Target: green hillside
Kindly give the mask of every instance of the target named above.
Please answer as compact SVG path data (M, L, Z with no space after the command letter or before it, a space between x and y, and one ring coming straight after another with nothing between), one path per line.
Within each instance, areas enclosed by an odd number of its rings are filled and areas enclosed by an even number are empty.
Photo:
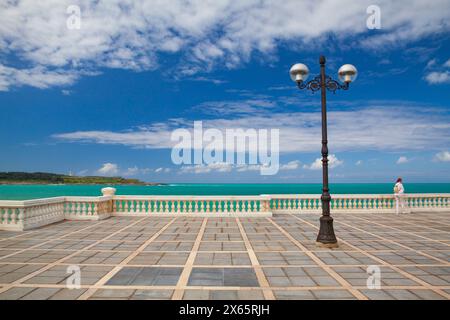
M25 172L0 172L0 184L18 184L22 183L27 184L123 184L144 185L149 184L136 179L128 179L120 177L87 176L73 176L50 173L38 172L31 173Z

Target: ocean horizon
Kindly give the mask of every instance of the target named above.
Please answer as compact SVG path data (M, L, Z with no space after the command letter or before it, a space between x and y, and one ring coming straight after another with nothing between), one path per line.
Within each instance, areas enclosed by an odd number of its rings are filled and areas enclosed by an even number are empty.
M272 194L320 194L322 185L306 183L300 184L247 184L243 183L239 184L193 184L181 183L179 184L166 184L153 186L131 185L88 185L48 184L4 185L0 185L0 200L22 200L63 196L97 196L101 195L101 189L108 186L111 186L117 189L116 194L123 195L249 195ZM330 185L330 194L393 194L393 183L336 183ZM405 183L405 193L450 193L450 183Z

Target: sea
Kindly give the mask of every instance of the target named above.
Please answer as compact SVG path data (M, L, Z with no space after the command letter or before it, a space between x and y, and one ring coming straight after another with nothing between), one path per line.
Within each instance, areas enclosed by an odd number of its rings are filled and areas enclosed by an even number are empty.
M321 184L168 184L152 186L122 185L40 185L0 185L0 200L22 200L63 196L97 196L101 195L101 189L108 186L116 188L119 195L249 195L272 194L321 194ZM364 184L356 183L343 183L341 184L330 184L330 194L393 194L393 183L368 183ZM450 193L450 183L404 183L405 193Z

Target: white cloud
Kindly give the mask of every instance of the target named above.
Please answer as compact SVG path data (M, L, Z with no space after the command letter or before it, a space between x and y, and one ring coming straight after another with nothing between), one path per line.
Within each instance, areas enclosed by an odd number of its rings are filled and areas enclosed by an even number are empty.
M157 173L160 171L156 171L159 169L154 170L149 168L140 168L136 166L126 169L125 171L119 170L119 173L124 176L128 176L145 175L149 174L153 172ZM165 168L160 168L165 172L169 172L170 170L171 169Z
M434 71L429 73L425 76L425 80L430 84L437 84L450 83L450 72L448 71L444 71L440 72L438 71Z
M251 99L231 101L211 101L202 103L198 105L193 108L195 110L200 111L205 114L220 115L232 115L253 114L258 113L265 110L270 110L276 106L274 102L269 99L265 96L261 97L255 97Z
M67 71L60 69L52 70L48 70L40 66L27 69L19 69L3 66L0 61L0 91L7 91L10 86L19 86L26 85L36 87L42 89L48 88L54 86L58 86L69 85L75 82L79 75L78 73L69 70Z
M343 160L339 160L334 154L330 154L328 157L328 167L330 168L334 168L339 166L343 164L344 162ZM322 158L318 158L310 165L304 165L303 168L313 170L318 170L322 169Z
M198 76L200 77L195 77L189 80L200 82L207 82L212 83L216 85L218 85L223 84L229 82L225 80L223 80L210 78L202 76Z
M198 174L216 172L228 173L234 170L237 172L246 172L261 171L261 169L269 166L262 164L243 164L237 165L229 163L223 162L217 162L212 164L190 165L182 166L179 171L179 173L194 173ZM300 167L300 161L296 160L279 166L279 170L294 170Z
M121 174L124 176L133 176L137 175L140 171L138 167L136 166L129 168L124 172Z
M121 169L118 164L112 163L104 163L101 168L96 171L96 175L97 174L104 176L121 176L128 177L140 175L145 175L154 172L161 172L157 169L155 170L148 168L140 168L137 166L130 167L124 170ZM160 168L162 172L168 172L171 170L168 168Z
M154 170L155 173L167 173L171 171L171 169L169 168L165 168L161 167Z
M228 163L222 162L215 162L217 163L208 164L204 164L185 166L181 167L180 172L181 173L193 173L197 174L215 172L231 172L233 168L233 165Z
M2 1L0 13L0 54L17 57L29 68L15 69L11 66L4 66L14 73L23 74L33 81L17 76L10 77L3 73L0 77L0 87L2 91L17 85L29 85L41 88L72 83L81 71L115 68L137 70L151 70L159 67L161 53L182 53L173 68L180 74L190 75L217 67L233 68L251 60L255 53L270 59L276 58L277 47L289 44L292 49L321 47L327 44L330 32L335 35L335 41L347 43L354 47L369 49L391 48L435 34L449 32L450 17L447 0L434 0L433 5L421 0L409 1L407 5L402 1L379 0L377 4L382 8L383 32L375 34L366 29L366 8L374 1L328 0L319 2L290 0L283 1L283 5L272 1L249 0L245 1L206 1L194 0L150 1L140 0L123 2L119 0L99 1L80 0L75 3L81 7L81 28L73 30L66 28L67 15L66 10L74 1L66 0L23 1ZM72 75L61 74L60 69L71 70Z
M442 109L426 105L414 105L409 102L394 102L378 101L368 102L354 101L363 108L355 108L351 103L346 110L338 111L332 111L328 112L330 145L334 152L349 151L365 151L369 150L384 151L427 150L441 148L448 145L448 136L450 132L450 116ZM314 112L287 112L273 107L270 114L262 108L257 112L250 114L241 114L229 119L220 118L204 120L203 127L220 129L225 136L225 130L238 128L247 129L280 129L280 151L285 153L296 152L314 152L320 149L320 111ZM52 136L60 141L73 142L87 142L101 144L111 144L128 146L134 148L169 149L176 144L169 139L173 130L179 128L185 128L192 130L193 121L185 119L172 119L164 123L157 123L120 132L102 131L79 131L56 134Z
M439 84L450 83L450 71L446 70L446 68L450 68L450 59L448 60L443 64L438 64L438 60L437 59L433 59L428 62L426 69L432 69L429 73L425 75L425 80L430 84Z
M293 160L295 161L291 161L286 164L280 166L279 170L295 170L299 168L301 163L299 160Z
M355 165L359 166L362 165L363 161L361 160L357 160L359 161L356 161Z
M78 174L75 175L80 176L86 176L88 174L88 170L87 169L83 169L85 170L82 170L76 173Z
M58 139L68 141L91 142L101 144L110 144L123 145L140 148L149 148L154 149L171 148L173 144L170 140L171 132L179 125L186 125L186 121L179 122L175 120L164 123L155 123L150 126L142 126L121 132L101 131L80 131L68 133L56 134L52 136Z
M101 168L97 170L97 174L104 176L111 176L118 175L119 172L118 165L113 163L104 163Z
M450 162L450 152L448 151L444 151L437 153L435 156L435 160L441 162Z
M256 171L260 171L263 166L264 165L240 165L236 166L236 171L239 172Z
M396 162L398 164L404 164L409 162L410 161L407 157L403 156L400 156Z
M436 58L432 58L434 59L429 60L426 65L425 69L435 68L433 67L435 67L437 63L437 59Z

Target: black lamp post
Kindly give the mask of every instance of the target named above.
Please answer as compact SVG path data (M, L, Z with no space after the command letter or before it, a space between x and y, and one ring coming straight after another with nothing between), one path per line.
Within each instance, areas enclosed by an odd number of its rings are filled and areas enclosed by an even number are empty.
M348 90L350 82L354 81L357 75L357 70L353 65L345 64L339 69L338 74L342 84L328 76L325 71L325 64L326 60L324 56L320 56L320 75L309 81L305 82L309 74L309 70L306 65L299 63L292 66L290 73L292 80L296 82L299 89L306 89L315 92L321 89L321 106L322 128L322 147L321 151L322 157L323 184L321 197L322 207L322 215L320 218L320 229L316 240L318 245L330 248L338 247L338 243L334 232L333 223L333 219L330 214L330 205L331 197L329 192L328 177L328 153L327 122L326 95L327 90L334 93L339 89Z

